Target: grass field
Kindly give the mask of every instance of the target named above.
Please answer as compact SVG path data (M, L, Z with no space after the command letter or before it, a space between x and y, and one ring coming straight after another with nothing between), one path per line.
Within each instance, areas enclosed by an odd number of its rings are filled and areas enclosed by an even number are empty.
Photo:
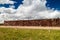
M60 40L60 30L51 30L39 29L23 29L11 28L0 28L0 40Z

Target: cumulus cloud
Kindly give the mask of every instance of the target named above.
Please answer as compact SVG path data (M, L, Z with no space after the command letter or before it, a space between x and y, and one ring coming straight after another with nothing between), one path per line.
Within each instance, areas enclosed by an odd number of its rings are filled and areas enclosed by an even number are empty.
M60 17L60 16L58 16L60 12L56 10L54 11L53 9L55 8L51 9L50 9L46 7L46 2L48 1L44 0L24 0L22 5L18 8L16 13L18 17L19 16L21 18L18 18L24 20L28 20L41 19L47 19Z
M0 4L14 4L15 2L8 0L0 0Z
M3 8L5 7L1 8L0 7L1 11L0 9L1 13L5 13L2 15L4 15L3 19L6 20L28 20L41 19L45 19L58 18L59 17L60 19L60 12L57 10L54 11L54 7L53 9L47 8L45 4L46 4L47 1L45 0L24 0L23 3L24 4L22 4L17 8L19 9L13 9L12 7L8 8ZM1 18L2 18L2 17L1 16Z
M0 9L0 23L4 23L4 20L10 19L7 17L11 14L13 14L17 11L16 10L12 8L8 8L2 7Z
M10 13L10 14L14 12L16 10L12 9L16 6L13 6L14 2L15 4L16 2L8 0L0 0L0 4L13 4L9 7L11 8L0 7L0 23L4 23L4 19L5 21L7 16L6 15Z

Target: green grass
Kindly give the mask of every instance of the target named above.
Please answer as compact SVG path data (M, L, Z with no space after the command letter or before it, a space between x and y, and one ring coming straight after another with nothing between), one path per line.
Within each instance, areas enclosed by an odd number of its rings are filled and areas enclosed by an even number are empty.
M35 29L36 30L30 29L15 29L11 28L13 29L5 28L0 28L0 40L60 40L60 30L47 30L39 29L41 30Z

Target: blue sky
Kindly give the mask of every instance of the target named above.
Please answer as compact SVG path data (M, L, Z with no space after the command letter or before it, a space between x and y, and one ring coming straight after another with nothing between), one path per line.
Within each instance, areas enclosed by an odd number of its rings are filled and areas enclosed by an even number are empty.
M22 1L24 0L12 0L10 1L15 1L17 3L12 4L16 7L15 8L16 10L21 3L22 5ZM0 7L4 7L9 8L10 5L13 5L11 4L0 4Z
M56 10L60 10L60 0L45 0L47 1L46 6L46 7L50 7L51 9L54 8ZM20 4L24 4L21 2L24 0L10 0L13 1L18 2L13 4L15 7L16 10L18 8ZM0 4L0 7L4 7L3 6L7 8L10 8L8 7L12 4Z
M53 8L57 10L60 10L60 0L46 0L47 2L46 6L51 8L52 9ZM49 3L49 7L48 5Z
M16 2L18 2L14 4L16 10L18 8L20 4L24 4L21 2L24 0L11 0Z

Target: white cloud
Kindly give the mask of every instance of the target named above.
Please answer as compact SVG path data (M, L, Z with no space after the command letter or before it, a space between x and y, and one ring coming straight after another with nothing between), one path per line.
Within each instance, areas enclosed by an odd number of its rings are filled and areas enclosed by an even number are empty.
M34 17L38 16L38 13L46 10L46 9L45 5L46 1L34 0L27 0L29 1L25 0L24 0L22 5L17 9L17 13L15 14L21 14L20 18L21 17L23 19L36 19ZM28 2L28 3L27 4L27 2Z
M46 4L46 0L24 0L22 5L17 9L17 13L15 14L20 14L20 19L24 20L22 19L26 20L24 19L28 20L29 18L29 20L34 19L32 20L37 19L47 19L60 17L59 14L60 16L60 12L57 10L54 11L53 9L55 8L51 9L47 9L46 5L44 4Z
M16 10L12 8L8 8L2 7L0 9L0 23L4 23L4 20L9 20L7 19L11 20L11 19L7 17L10 16L8 17L12 16L9 14L13 14L16 13Z
M59 12L57 11L53 11L53 9L50 9L48 10L45 5L46 3L46 1L44 0L24 0L22 5L17 9L17 13L15 14L20 14L20 19L24 20L22 19L26 20L24 19L28 20L29 18L29 20L34 19L43 19L56 18L58 16Z
M56 18L60 17L60 11L56 10L54 11L53 9L55 8L51 9L47 9L46 5L45 7L46 1L47 0L25 0L22 2L24 3L20 5L18 9L16 9L16 10L10 7L11 8L0 8L1 9L3 10L0 10L1 13L4 13L4 20L28 20L41 19L45 19Z
M8 0L0 0L0 4L14 4L15 2Z

